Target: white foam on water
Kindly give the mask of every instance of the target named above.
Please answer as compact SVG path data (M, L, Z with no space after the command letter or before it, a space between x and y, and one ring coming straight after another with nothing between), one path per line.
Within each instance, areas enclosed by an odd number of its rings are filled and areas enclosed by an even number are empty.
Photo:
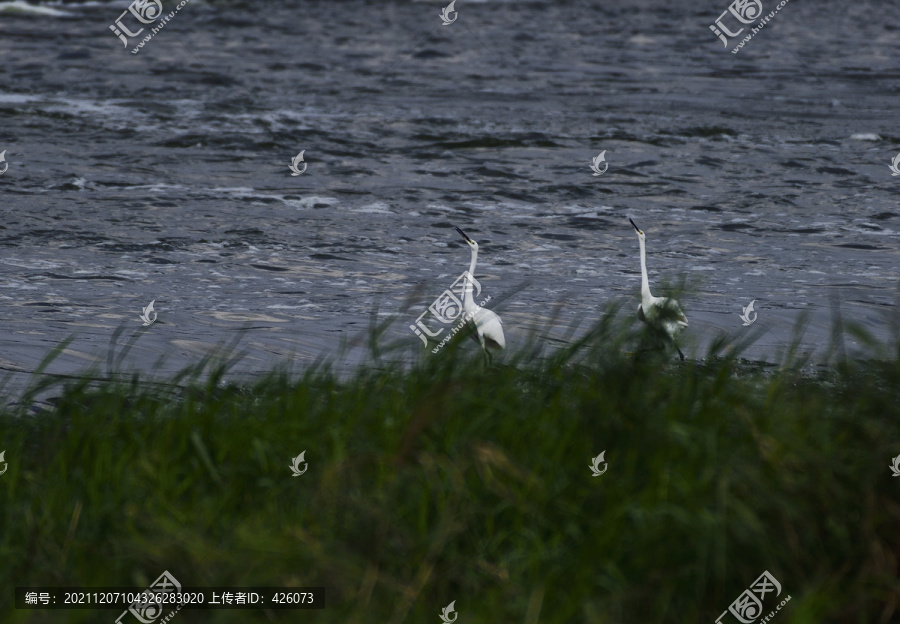
M314 195L301 198L302 199L283 199L285 204L293 206L298 206L306 209L311 208L316 204L323 204L334 205L339 203L339 201L332 197Z
M30 259L26 260L17 258L5 258L0 259L0 263L12 266L29 269L53 269L60 268L62 265L58 263L36 259Z
M870 141L879 141L883 139L877 134L873 133L856 133L850 136L851 140Z
M34 15L41 16L64 17L71 16L74 14L47 7L49 6L33 5L20 0L0 3L0 13L9 13L21 15Z
M360 207L361 208L350 209L351 212L358 213L394 214L393 212L384 202L376 202Z

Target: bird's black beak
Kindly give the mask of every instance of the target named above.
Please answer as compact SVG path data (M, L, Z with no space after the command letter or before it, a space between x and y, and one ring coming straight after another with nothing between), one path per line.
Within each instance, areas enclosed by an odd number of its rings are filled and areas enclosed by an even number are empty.
M629 216L629 220L633 227L638 233L642 233L640 229L636 226L632 219Z
M460 235L469 243L473 242L460 228L455 226L455 228Z

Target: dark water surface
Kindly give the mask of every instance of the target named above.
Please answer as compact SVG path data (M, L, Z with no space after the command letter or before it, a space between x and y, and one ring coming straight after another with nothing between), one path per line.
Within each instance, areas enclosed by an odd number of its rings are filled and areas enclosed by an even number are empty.
M890 315L896 315L900 178L887 167L900 149L900 3L791 0L737 55L728 51L708 27L729 5L725 2L456 2L457 22L442 27L439 2L279 2L213 3L191 0L135 55L109 30L128 2L50 3L23 12L24 3L0 3L0 145L9 167L0 180L0 368L29 372L68 335L75 338L51 370L70 373L107 356L115 329L119 346L134 342L125 368L175 370L243 332L244 371L262 370L282 361L309 362L365 331L372 317L397 320L387 338L408 340L411 352L422 348L409 326L468 265L469 251L452 227L458 224L482 246L476 275L504 322L508 347L515 348L562 303L552 337L577 322L586 328L610 300L637 307L640 278L637 237L626 219L630 215L647 234L649 277L655 295L683 279L691 289L680 297L690 323L684 350L697 356L716 334L760 333L752 357L773 359L803 309L812 315L804 345L817 348L828 341L834 301L845 315L885 339ZM138 314L154 299L157 323L142 329ZM754 299L758 320L745 328L738 314ZM609 169L592 176L591 159L605 149ZM303 149L307 171L291 177L290 160Z

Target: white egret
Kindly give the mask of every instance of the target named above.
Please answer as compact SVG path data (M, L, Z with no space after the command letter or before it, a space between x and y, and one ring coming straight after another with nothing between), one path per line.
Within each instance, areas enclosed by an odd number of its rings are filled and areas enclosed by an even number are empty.
M637 314L638 318L656 330L661 330L676 348L682 361L686 359L674 339L682 329L688 326L688 322L677 301L668 297L654 297L650 292L646 264L645 234L634 224L632 219L628 218L638 235L640 244L641 275L642 279L641 288L641 303L638 307Z
M473 298L472 291L474 286L470 279L466 279L465 284L463 310L468 325L473 331L471 335L481 346L488 361L492 360L491 350L499 351L505 348L505 340L500 317L492 311L476 305ZM469 269L469 275L473 280L478 254L478 244L464 233L460 228L455 228L468 244L471 250L471 259Z

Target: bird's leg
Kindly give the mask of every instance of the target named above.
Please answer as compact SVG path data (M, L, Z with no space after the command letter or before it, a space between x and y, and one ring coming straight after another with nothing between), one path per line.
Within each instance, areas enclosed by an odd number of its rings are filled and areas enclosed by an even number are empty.
M684 355L676 343L676 350L678 351L681 361L683 361L685 360L685 356Z

